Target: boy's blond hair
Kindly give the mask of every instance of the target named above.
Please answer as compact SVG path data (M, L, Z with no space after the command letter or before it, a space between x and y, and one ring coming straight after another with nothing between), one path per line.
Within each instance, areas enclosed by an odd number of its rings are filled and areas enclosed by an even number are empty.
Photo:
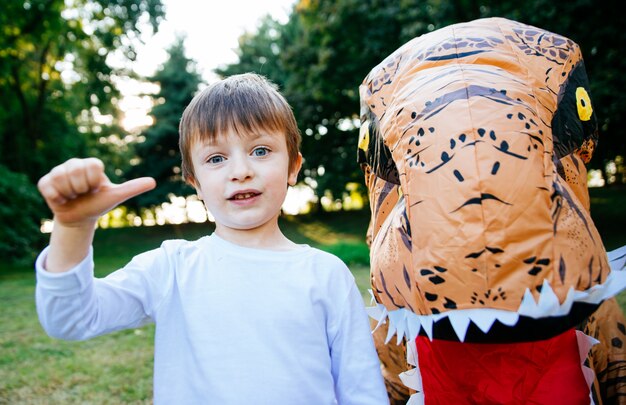
M190 150L197 142L213 142L219 135L231 130L241 136L260 133L267 131L284 134L288 151L290 171L294 169L298 156L301 138L292 109L275 85L262 76L251 73L230 76L211 85L195 96L183 113L179 128L179 143L182 159L182 175L186 182L195 184L195 174Z

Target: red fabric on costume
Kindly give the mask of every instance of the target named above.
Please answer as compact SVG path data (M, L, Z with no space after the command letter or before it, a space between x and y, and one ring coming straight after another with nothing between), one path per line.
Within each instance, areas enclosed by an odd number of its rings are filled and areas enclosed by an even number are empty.
M571 329L561 335L542 341L500 344L480 343L467 343L439 340L430 341L427 337L417 336L416 341L419 368L422 378L426 405L439 404L564 404L573 405L590 403L590 390L583 375L575 330Z

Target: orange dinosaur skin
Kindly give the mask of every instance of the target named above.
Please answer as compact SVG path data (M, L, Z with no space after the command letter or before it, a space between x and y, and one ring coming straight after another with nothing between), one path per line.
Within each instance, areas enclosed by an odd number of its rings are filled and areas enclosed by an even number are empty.
M591 315L584 325L584 333L597 339L600 343L592 347L588 357L589 365L594 371L596 376L593 388L594 401L595 405L619 404L626 404L626 320L615 298L611 298L602 303L598 309Z
M373 212L372 274L374 291L378 301L390 309L404 307L421 314L437 313L449 310L488 307L516 312L527 287L538 297L537 288L547 279L562 303L570 287L583 291L607 278L609 269L603 245L583 202L558 173L554 157L566 157L582 144L555 153L551 123L559 105L559 97L571 72L582 63L580 50L570 39L499 18L452 26L418 38L406 44L371 71L361 88L362 103L378 122L377 132L390 151L398 173L402 198L393 189L381 200L382 189L398 187L382 183L381 178L366 171ZM595 143L593 131L580 141ZM451 50L462 57L446 59Z
M580 48L573 41L557 34L502 18L491 18L453 25L417 38L405 44L370 71L360 87L362 124L359 142L359 159L369 191L372 216L367 238L371 243L371 279L374 299L388 311L405 310L422 317L437 316L462 310L496 310L517 313L528 293L538 302L545 284L551 288L561 306L572 292L587 292L604 285L611 272L602 242L590 216L585 164L590 160L599 136ZM599 304L574 304L572 313L557 318L542 313L506 328L508 332L492 336L492 330L467 335L467 341L522 342L552 337L580 324ZM379 328L374 334L392 403L405 401L410 392L394 375L407 368L397 360L406 354L406 346L383 347L387 331ZM439 334L435 325L434 338L455 339L446 333Z

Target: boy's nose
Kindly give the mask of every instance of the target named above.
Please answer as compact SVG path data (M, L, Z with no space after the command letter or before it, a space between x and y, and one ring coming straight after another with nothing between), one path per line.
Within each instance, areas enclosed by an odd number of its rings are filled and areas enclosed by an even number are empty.
M242 181L253 177L253 171L249 163L246 158L239 158L235 159L232 159L232 163L231 180L236 181Z

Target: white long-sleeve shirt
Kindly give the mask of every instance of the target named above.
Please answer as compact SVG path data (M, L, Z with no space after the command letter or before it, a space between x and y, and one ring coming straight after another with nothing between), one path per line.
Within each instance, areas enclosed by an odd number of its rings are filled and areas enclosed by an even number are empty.
M389 404L362 299L347 267L335 256L307 246L287 251L271 251L240 247L213 235L192 242L177 240L164 242L160 248L138 255L126 266L103 279L94 279L92 253L73 269L61 274L46 272L43 267L47 251L42 252L37 261L37 308L41 324L49 335L64 339L86 339L120 329L137 327L151 321L156 322L154 376L154 403L165 404Z

